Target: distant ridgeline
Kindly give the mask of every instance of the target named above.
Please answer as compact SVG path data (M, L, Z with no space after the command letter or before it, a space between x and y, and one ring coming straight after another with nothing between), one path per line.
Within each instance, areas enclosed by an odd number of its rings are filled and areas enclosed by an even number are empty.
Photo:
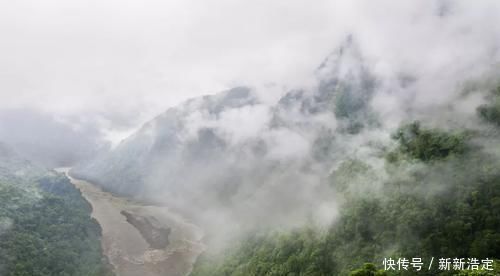
M100 238L101 229L95 220L90 217L91 208L78 191L64 175L38 167L20 157L4 145L0 143L0 275L11 276L21 276L90 275L110 275L105 262L101 253Z

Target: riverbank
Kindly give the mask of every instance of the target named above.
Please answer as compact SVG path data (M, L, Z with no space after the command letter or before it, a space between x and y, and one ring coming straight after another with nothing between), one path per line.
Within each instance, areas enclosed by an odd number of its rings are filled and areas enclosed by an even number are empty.
M204 247L201 241L203 234L200 228L187 221L183 217L164 206L145 205L104 191L99 187L86 181L77 179L70 176L65 172L73 183L81 192L84 197L93 207L92 215L102 227L102 245L104 253L113 267L114 273L118 276L129 276L188 275L199 254L203 251Z

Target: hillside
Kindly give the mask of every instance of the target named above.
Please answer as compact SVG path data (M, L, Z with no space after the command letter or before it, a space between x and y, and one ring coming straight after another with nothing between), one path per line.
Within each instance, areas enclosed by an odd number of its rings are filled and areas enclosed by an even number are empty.
M102 258L100 243L100 227L90 216L91 208L65 176L36 166L21 157L5 145L0 144L0 274L16 276L27 275L33 276L74 275L110 275L105 266L105 262Z
M373 267L383 268L383 258L422 258L428 265L431 258L471 256L480 260L499 258L500 254L500 174L496 168L500 165L498 159L483 149L473 147L467 135L449 133L434 129L423 129L417 122L398 129L394 136L399 145L392 151L387 152L385 169L389 176L384 181L380 191L376 194L356 188L358 181L372 181L375 177L373 167L361 160L346 160L331 176L330 184L344 200L338 220L326 229L305 226L289 232L277 231L250 234L230 250L220 255L208 254L200 259L192 275L398 275L458 275L460 268L444 271L435 265L429 270L425 269L419 272L411 268L407 271L388 271L375 273L376 269L355 270L365 263L374 263ZM466 261L461 275L499 275L498 261L494 271L485 271L475 274L469 270Z

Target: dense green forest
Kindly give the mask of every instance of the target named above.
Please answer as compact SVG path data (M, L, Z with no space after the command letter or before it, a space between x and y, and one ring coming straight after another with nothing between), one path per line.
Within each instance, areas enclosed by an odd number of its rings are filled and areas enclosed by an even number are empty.
M82 197L80 193L69 181L64 175L40 169L4 150L0 160L0 275L13 276L96 275L109 275L108 269L101 253L100 240L100 228L96 221L90 217L91 207Z
M220 254L206 254L201 256L193 272L194 276L247 275L357 275L500 275L500 192L500 163L497 153L500 148L498 127L500 120L500 89L492 93L492 103L478 107L478 117L491 125L484 131L469 131L462 129L438 129L417 121L406 124L393 132L394 146L383 150L384 177L369 164L357 159L346 160L332 173L328 182L336 191L342 201L339 218L330 226L325 229L313 226L287 231L263 231L259 233L248 234L244 240ZM439 270L437 263L429 269L401 271L382 271L384 258L410 258L420 257L428 263L431 258L461 258L496 259L494 271ZM358 183L380 184L380 189L363 192Z

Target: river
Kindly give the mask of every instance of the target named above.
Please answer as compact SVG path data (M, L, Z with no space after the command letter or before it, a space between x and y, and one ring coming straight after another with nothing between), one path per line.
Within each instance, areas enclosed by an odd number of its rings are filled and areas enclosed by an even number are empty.
M191 272L193 264L204 249L202 242L203 231L198 227L164 206L147 205L114 195L89 182L68 176L68 169L60 170L66 173L75 187L79 189L84 197L92 206L92 217L96 219L102 229L102 237L101 241L104 254L113 268L115 275L120 276L168 276L187 275Z

